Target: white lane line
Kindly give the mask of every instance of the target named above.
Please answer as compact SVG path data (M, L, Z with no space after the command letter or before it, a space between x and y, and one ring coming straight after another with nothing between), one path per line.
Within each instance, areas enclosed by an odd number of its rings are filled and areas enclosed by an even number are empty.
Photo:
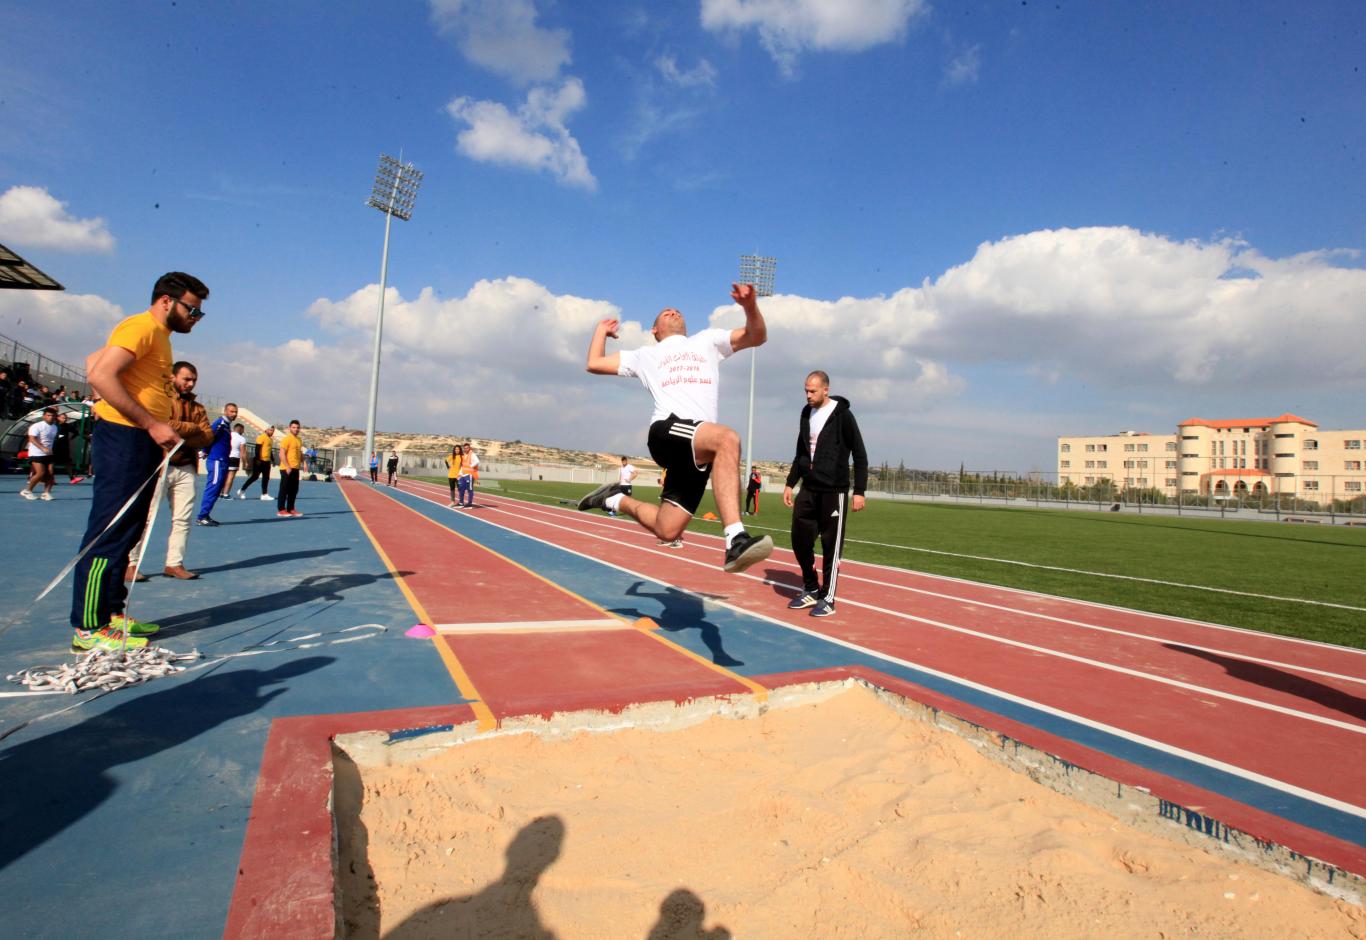
M1221 699L1360 734L1366 735L1366 726L1305 712L1292 708L1098 660L923 617L853 600L840 602L889 616L1057 658L1203 695ZM588 538L620 544L620 540L543 520L519 517L531 524L548 526ZM681 562L711 569L707 563L644 547L640 550L667 557L674 557ZM785 587L782 583L743 573L741 577L767 585Z
M1018 607L996 604L976 598L943 593L854 574L846 570L845 577L855 581L924 595L1105 633L1161 644L1174 644L1191 649L1276 668L1291 670L1352 683L1366 684L1366 676L1353 676L1211 646L1206 646L1180 639L1135 632L1051 615ZM1212 624L1122 608L1008 588L1001 589L1051 600L1140 615L1153 620L1167 619L1180 623L1229 631L1245 636L1310 643L1315 646L1366 654L1366 650L1302 640L1217 624ZM514 500L530 509L551 516L561 511L526 501ZM994 590L996 586L957 579L949 579L961 585ZM601 528L617 528L615 524L603 523L595 519L584 519L586 524ZM887 570L913 575L920 573L877 565ZM795 562L775 560L779 564L799 570ZM930 579L944 579L944 576L926 575ZM846 560L846 564L863 565L870 563L851 563ZM703 534L703 538L720 538Z
M883 661L918 671L1060 718L1263 785L1360 818L1366 818L1366 807L1359 806L1204 755L1026 698L854 643L785 622L764 614L744 609L728 602L703 597L688 589L575 550L475 515L479 522L620 571L634 577L693 595L703 603L712 603L743 615L760 619L782 628ZM540 523L577 534L584 533L551 523ZM436 505L440 503L409 490L410 494ZM678 557L664 552L651 552L669 557Z

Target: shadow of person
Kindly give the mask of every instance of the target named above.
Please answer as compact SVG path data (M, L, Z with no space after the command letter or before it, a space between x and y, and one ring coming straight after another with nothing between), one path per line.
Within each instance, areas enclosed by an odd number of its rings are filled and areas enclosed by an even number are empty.
M661 608L656 612L643 612L637 609L613 609L618 613L635 618L646 616L656 620L663 631L674 633L694 629L699 631L700 638L710 653L715 664L728 667L743 666L744 662L729 655L723 647L721 629L707 619L704 602L708 596L665 586L661 591L644 591L646 582L638 581L626 588L625 595L656 600Z
M328 548L305 550L268 555L261 555L222 565L196 567L196 572L202 575L224 571L236 571L249 568L300 561L306 559L322 557L335 552L350 551L348 545Z
M424 907L384 934L386 940L423 940L436 937L462 938L469 937L553 939L556 935L541 922L531 896L542 875L559 857L565 834L565 824L559 816L542 816L529 823L518 832L506 851L506 868L498 880L475 894L450 898Z
M292 588L158 619L158 623L168 635L178 635L201 629L217 626L321 600L341 601L345 591L393 578L393 574L386 572L380 574L360 573L313 575L304 578ZM398 576L411 575L410 571L399 571Z
M802 574L785 569L769 568L764 571L764 580L777 596L786 600L803 592Z
M647 935L647 940L730 940L732 934L725 926L718 926L710 930L704 930L705 906L699 897L689 889L676 889L661 903L659 919Z
M1166 648L1202 659L1223 667L1229 676L1251 684L1281 692L1314 702L1359 720L1366 721L1366 700L1338 689L1296 674L1262 664L1189 647L1175 643L1164 643Z
M108 771L121 765L133 764L189 741L222 724L257 711L286 690L285 681L335 662L334 658L313 656L286 662L270 670L244 669L218 671L156 691L115 692L126 696L119 704L74 726L0 750L0 791L7 795L0 805L0 870L58 834L99 807L120 785ZM137 828L146 824L135 812L122 816L128 827L127 838L136 838Z

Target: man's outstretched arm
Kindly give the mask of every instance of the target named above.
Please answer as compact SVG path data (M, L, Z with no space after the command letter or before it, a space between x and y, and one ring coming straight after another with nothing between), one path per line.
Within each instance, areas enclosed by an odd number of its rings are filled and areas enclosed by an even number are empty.
M743 349L760 346L766 341L766 324L758 306L756 289L752 284L733 284L731 295L733 300L743 308L746 318L745 327L731 331L731 343L733 351L737 352Z
M606 338L617 338L619 323L617 319L607 318L598 323L590 343L587 359L587 371L594 374L609 375L618 375L620 362L619 353L606 354Z

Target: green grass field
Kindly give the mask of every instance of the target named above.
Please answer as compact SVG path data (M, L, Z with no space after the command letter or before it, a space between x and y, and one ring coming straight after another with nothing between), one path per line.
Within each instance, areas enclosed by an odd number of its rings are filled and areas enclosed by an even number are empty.
M1356 647L1366 648L1366 612L1248 595L1257 594L1366 608L1366 529L1085 511L996 508L869 499L866 510L851 517L845 551L847 558ZM584 484L490 480L510 496L557 505L589 490ZM777 491L762 495L760 516L745 519L748 528L770 534L778 545L789 546L790 515ZM720 524L694 519L690 530L718 534ZM1106 573L1194 586L1146 583L1098 576ZM637 486L638 498L657 499L658 489ZM1014 561L1076 570L1053 571L1005 563ZM709 494L699 514L715 509ZM1212 592L1199 586L1247 594Z

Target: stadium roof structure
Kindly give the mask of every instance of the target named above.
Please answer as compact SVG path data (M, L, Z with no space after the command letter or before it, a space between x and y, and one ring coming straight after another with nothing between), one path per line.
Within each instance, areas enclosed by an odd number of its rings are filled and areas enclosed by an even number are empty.
M0 245L0 289L59 290L64 290L64 286L3 245Z

